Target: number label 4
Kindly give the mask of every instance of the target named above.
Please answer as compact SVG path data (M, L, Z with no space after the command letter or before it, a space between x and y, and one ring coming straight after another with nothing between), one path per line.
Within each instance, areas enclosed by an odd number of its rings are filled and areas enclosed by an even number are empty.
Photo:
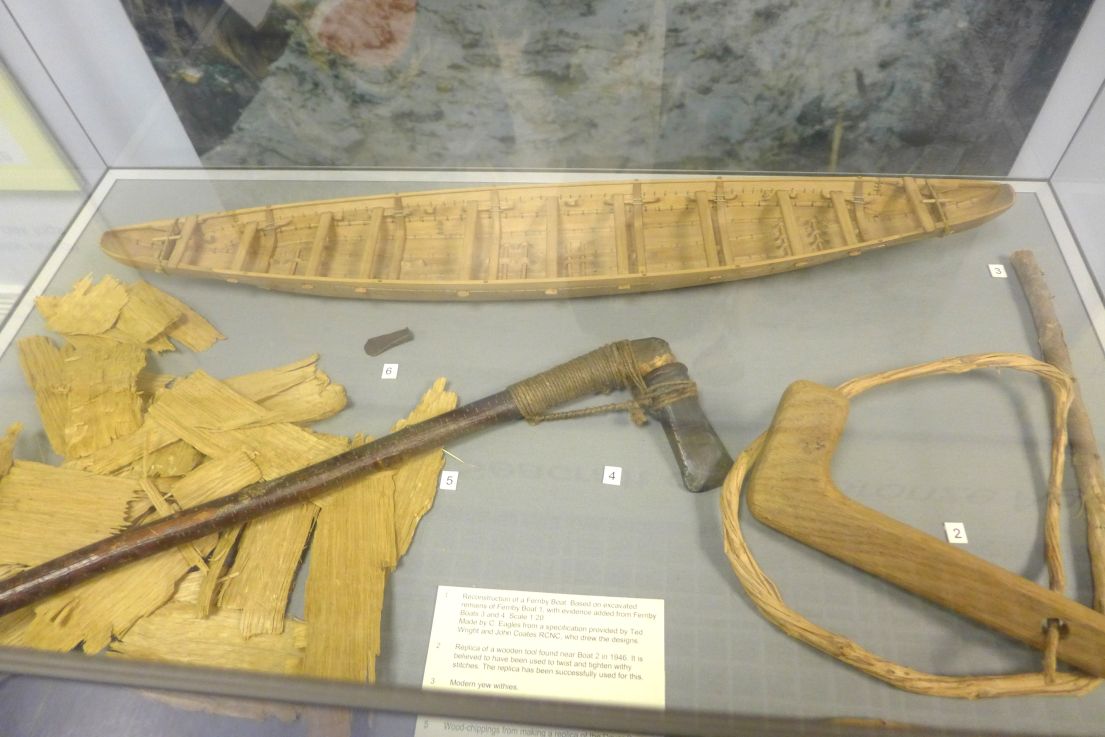
M610 485L620 486L621 482L622 468L614 466L605 466L603 473L603 484Z

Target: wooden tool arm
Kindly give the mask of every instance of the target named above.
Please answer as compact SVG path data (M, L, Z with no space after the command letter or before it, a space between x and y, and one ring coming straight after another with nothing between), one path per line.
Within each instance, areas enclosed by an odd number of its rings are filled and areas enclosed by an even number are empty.
M847 498L831 481L830 461L841 437L848 412L848 399L839 391L810 382L794 382L784 394L767 435L760 459L749 478L748 505L756 519L799 541L1036 648L1044 648L1044 625L1048 619L1060 619L1065 626L1057 657L1095 676L1105 676L1105 616L995 565Z

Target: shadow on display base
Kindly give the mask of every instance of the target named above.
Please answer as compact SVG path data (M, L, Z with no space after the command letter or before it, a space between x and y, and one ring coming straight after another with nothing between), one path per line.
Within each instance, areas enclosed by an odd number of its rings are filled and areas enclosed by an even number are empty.
M803 719L716 714L682 710L661 710L449 693L403 687L371 686L301 678L147 663L124 662L117 659L6 648L0 651L0 672L129 688L144 691L152 689L311 707L347 708L362 713L401 715L412 735L417 718L433 716L469 720L543 726L640 735L656 734L708 737L763 737L804 735L810 737L901 737L903 726L910 728L909 734L953 737L977 732L903 725L876 719L856 718Z

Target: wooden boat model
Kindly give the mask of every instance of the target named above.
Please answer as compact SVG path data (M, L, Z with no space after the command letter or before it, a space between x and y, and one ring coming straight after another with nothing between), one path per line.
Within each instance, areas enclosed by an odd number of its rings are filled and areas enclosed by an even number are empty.
M790 177L636 181L518 186L430 191L269 206L177 218L108 230L101 245L111 257L140 268L293 292L340 297L425 300L476 300L569 297L654 291L755 277L803 268L905 242L965 230L998 215L1012 204L1014 193L1008 185L988 181L920 178Z

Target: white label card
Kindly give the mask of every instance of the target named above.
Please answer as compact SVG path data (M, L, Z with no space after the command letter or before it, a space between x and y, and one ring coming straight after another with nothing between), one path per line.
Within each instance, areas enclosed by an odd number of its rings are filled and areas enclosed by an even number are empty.
M614 466L605 466L603 473L603 484L610 485L620 486L621 484L622 468Z
M622 732L610 732L590 730L579 730L563 727L515 724L496 722L483 722L453 718L419 717L413 737L456 737L460 736L485 737L632 737Z
M389 363L383 365L381 376L381 379L387 380L390 379L396 379L397 377L399 365L396 363Z
M459 478L459 471L443 471L440 478L439 487L440 490L456 490Z
M992 277L997 278L1007 278L1008 274L1003 264L989 264L989 269Z
M946 535L949 542L955 544L967 544L968 541L964 523L959 522L945 522L944 525Z
M439 586L422 688L662 708L665 703L664 600L654 599L568 595L521 591Z

